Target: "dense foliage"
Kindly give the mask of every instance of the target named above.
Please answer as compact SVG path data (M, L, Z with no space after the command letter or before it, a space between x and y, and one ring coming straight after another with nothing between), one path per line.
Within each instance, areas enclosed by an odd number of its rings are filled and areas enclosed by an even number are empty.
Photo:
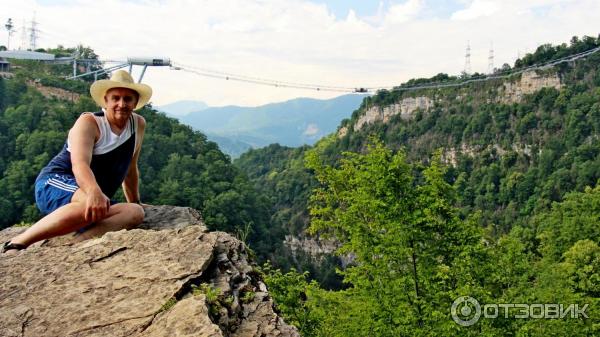
M310 170L305 167L303 156L310 146L294 148L273 144L264 148L248 151L235 161L235 165L248 176L249 180L253 182L257 194L263 196L269 207L269 227L272 238L272 251L278 253L271 256L271 261L274 266L286 269L293 267L299 270L307 271L312 279L317 279L326 288L341 288L340 277L333 272L341 263L336 256L322 256L319 261L314 261L314 257L300 251L292 252L288 246L283 244L286 236L303 236L304 230L309 225L308 198L311 190L316 186L317 182Z
M282 313L308 336L429 335L520 335L524 336L563 335L585 336L598 334L599 269L600 159L600 56L596 53L584 59L538 72L542 76L559 76L561 88L545 88L516 100L505 99L501 80L467 84L460 88L429 89L416 92L382 91L364 101L360 109L341 125L347 128L345 136L331 135L317 144L318 162L310 153L309 165L320 182L312 192L310 225L321 235L332 232L343 245L340 254L356 253L357 264L340 272L348 288L341 290L325 290L306 273L268 267L266 277ZM554 303L588 305L589 319L482 319L472 328L459 328L449 317L451 301L461 295L471 295L482 303ZM407 264L412 260L404 240L409 236L435 229L438 221L449 218L438 215L430 217L432 204L443 204L454 221L443 225L471 230L472 240L463 239L454 246L463 262L454 264L443 258L429 260L425 268L418 267L416 272L405 265L394 269L398 262ZM417 111L411 120L395 116L385 123L379 122L354 130L352 126L372 106L384 107L415 96L428 96L435 104L429 111ZM593 48L599 41L586 37L572 40L570 46L543 47L514 66L520 68L539 62L545 62ZM291 153L288 159L256 150L243 159L263 169L250 180L263 182L273 167L286 167L288 161L298 162L313 150ZM446 185L445 192L427 203L411 203L428 181L426 171L438 166L438 186ZM444 251L445 232L428 233L431 243L420 243L416 248L427 247L425 252L451 258L453 253ZM425 293L428 286L438 295L415 301L417 283ZM288 199L299 194L288 189L278 191L279 198ZM404 202L412 207L410 211L394 212ZM373 136L388 148L371 147ZM276 209L275 217L290 210L294 206ZM394 230L400 232L391 239L382 234ZM416 229L410 226L410 220L423 220ZM296 202L307 206L309 200L302 197ZM519 79L518 75L507 82L515 86ZM403 191L411 191L410 196L396 197ZM399 167L408 167L403 175L397 174ZM302 173L294 179L311 179ZM383 282L378 286L373 282L378 276ZM450 79L442 74L435 81ZM276 175L270 185L277 187ZM386 255L391 246L397 250Z
M596 53L581 61L552 70L561 78L562 89L544 88L516 102L503 101L500 83L472 84L464 87L439 90L427 90L418 94L435 98L434 107L428 112L418 111L412 120L404 120L396 116L387 123L377 123L363 127L360 131L349 130L347 135L330 146L329 153L339 153L344 150L361 151L370 134L378 135L390 149L406 148L408 159L421 162L438 149L444 149L444 159L454 167L448 172L448 181L456 181L462 213L468 214L476 210L482 210L484 223L498 233L507 233L512 226L525 223L536 211L548 208L552 201L560 201L567 192L583 190L585 186L594 186L600 176L600 54ZM372 105L386 106L410 95L394 92L381 92L363 102L363 109L356 112L356 117L345 123L350 126L365 108Z
M516 60L514 68L517 69L537 64L549 62L596 48L600 46L600 35L596 38L589 36L583 36L581 39L575 35L571 40L569 44L564 43L554 46L550 44L545 44L541 45L532 53L528 53L523 57Z
M341 241L340 254L354 253L356 264L340 272L349 288L339 291L324 290L316 282L307 280L307 275L292 270L286 273L268 266L264 269L266 281L282 314L306 336L491 336L503 335L524 336L590 336L600 333L600 322L597 315L600 303L599 283L600 279L600 227L596 224L600 213L600 187L569 194L564 202L553 204L551 209L536 216L530 228L516 227L508 234L493 240L483 232L477 212L467 219L459 217L459 209L455 207L456 188L446 182L444 168L436 155L426 167L408 163L402 151L394 153L376 141L364 154L345 153L338 167L325 165L317 147L307 155L308 166L314 169L320 184L311 195L310 210L313 217L310 230L333 235ZM495 318L482 317L470 327L455 324L451 315L452 302L461 296L471 296L481 304L543 303L585 306L588 317L553 319L514 319L519 311L511 309ZM458 317L466 320L472 318L473 314Z
M237 167L243 170L250 180L255 183L256 187L267 193L267 197L271 203L278 218L273 219L273 227L280 229L285 233L298 235L308 226L307 200L311 189L315 186L316 181L308 169L304 167L303 155L309 147L305 146L297 148L284 147L278 144L273 144L259 150L251 150L242 155L235 163ZM285 210L285 213L279 213L278 210Z
M459 88L431 89L410 93L395 91L383 91L365 99L360 109L354 112L353 117L342 124L349 129L346 135L328 143L322 151L329 164L335 164L343 151L362 152L370 135L377 135L390 149L404 149L408 160L412 162L426 161L437 149L443 149L443 160L452 165L447 173L447 180L456 184L458 205L463 215L482 211L481 225L488 228L496 237L518 225L525 226L536 212L548 209L552 202L560 201L569 191L582 191L587 186L594 186L600 177L600 145L598 139L600 131L600 57L598 53L576 62L545 71L550 75L556 74L561 77L562 89L544 88L515 102L502 100L502 81L475 83ZM235 163L247 173L257 189L271 200L271 228L285 228L282 234L297 234L301 224L308 224L307 194L314 185L314 178L300 165L306 150L273 146L246 153ZM395 115L386 123L377 123L355 130L351 127L369 107L393 105L403 97L426 96L433 98L434 106L429 112L418 111L412 120L404 120ZM579 50L580 45L574 42L572 52ZM299 264L286 263L304 271ZM286 266L283 261L276 266ZM305 185L308 190L298 189Z

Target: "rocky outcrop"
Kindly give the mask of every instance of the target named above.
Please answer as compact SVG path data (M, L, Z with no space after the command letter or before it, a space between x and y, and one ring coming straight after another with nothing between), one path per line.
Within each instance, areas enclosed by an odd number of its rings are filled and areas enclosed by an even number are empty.
M414 112L419 109L426 110L433 106L433 102L429 97L423 96L417 97L408 97L403 99L398 103L383 107L375 106L368 108L364 114L359 118L354 126L354 130L358 131L366 124L371 124L378 121L388 122L391 117L400 114L401 118L405 120L411 119L414 115Z
M245 244L226 233L207 231L198 212L188 208L164 206L146 207L146 220L139 229L107 233L100 238L72 245L67 236L34 245L15 255L0 257L0 337L22 336L289 336L298 336L296 329L286 324L273 310L273 303L263 282L249 260ZM23 229L11 228L0 232L0 240L4 242Z
M45 97L50 99L54 98L62 100L66 100L76 102L79 100L81 95L77 93L63 89L59 88L46 86L42 85L39 81L31 81L27 81L28 85L35 88Z
M339 241L330 239L328 240L314 237L304 236L299 237L291 235L285 235L284 245L290 249L291 253L295 255L299 252L302 252L308 255L316 261L321 261L326 256L334 254L336 250L340 248L341 244ZM354 262L355 258L354 254L347 254L349 255L339 256L343 268Z
M561 89L561 82L558 73L546 74L539 73L535 70L531 70L522 73L519 81L513 82L505 82L503 85L503 92L501 96L501 103L511 103L520 102L524 95L531 94L543 88L552 87L557 89Z
M286 235L285 237L284 244L289 247L292 252L300 250L316 258L322 255L327 254L331 254L340 247L339 243L333 240L326 240L318 239L307 237L298 237L291 235Z
M531 155L531 145L518 143L513 143L510 149L506 149L497 144L485 146L477 145L471 145L463 143L458 147L454 147L446 148L442 153L441 159L443 163L457 167L458 161L458 157L459 155L467 156L472 158L480 154L481 152L493 149L497 155L502 156L506 155L510 151L530 157Z
M338 133L338 138L342 138L346 136L348 132L348 127L344 126L344 127L339 128Z

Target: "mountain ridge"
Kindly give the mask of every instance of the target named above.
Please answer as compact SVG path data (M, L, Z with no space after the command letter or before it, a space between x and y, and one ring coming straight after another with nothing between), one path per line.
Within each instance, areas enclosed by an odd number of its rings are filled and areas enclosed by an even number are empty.
M194 111L199 111L210 107L205 103L201 101L191 100L180 100L160 106L156 106L155 109L159 111L164 112L168 115L175 117L176 116L182 116Z
M312 144L322 137L334 131L342 120L350 117L352 113L360 104L365 96L351 94L325 100L309 98L298 98L282 102L272 103L256 107L243 107L234 105L221 107L211 107L182 116L175 116L179 121L207 134L210 140L216 141L226 152L235 158L242 153L231 148L220 136L240 145L247 144L246 150L250 148L259 148L274 143L295 147L307 144Z

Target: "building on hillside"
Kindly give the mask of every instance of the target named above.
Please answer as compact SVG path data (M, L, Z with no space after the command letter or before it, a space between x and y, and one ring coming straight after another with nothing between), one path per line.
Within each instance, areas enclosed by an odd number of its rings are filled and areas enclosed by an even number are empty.
M0 73L6 73L10 72L10 63L4 59L0 57Z
M55 55L47 53L45 53L32 51L14 50L9 51L0 51L0 58L11 59L31 60L46 61L52 61L55 59Z

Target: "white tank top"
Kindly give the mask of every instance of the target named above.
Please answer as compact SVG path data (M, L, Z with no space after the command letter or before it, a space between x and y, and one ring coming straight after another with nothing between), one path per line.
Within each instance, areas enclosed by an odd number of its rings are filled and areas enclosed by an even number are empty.
M93 155L105 154L117 148L130 138L137 130L137 118L133 114L127 122L120 135L114 134L106 117L106 114L103 108L104 113L100 116L97 114L93 114L100 132L99 138L94 145L93 151ZM67 141L67 149L70 153L71 150L69 141ZM137 138L135 141L137 146Z

